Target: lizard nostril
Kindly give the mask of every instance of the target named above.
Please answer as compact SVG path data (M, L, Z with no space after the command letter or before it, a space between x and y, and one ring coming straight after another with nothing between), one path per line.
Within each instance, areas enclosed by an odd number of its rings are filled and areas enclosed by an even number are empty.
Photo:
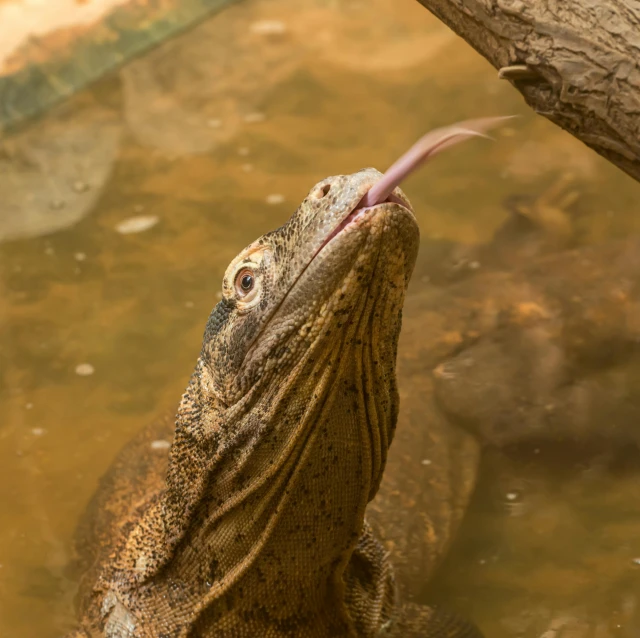
M316 193L316 197L319 199L327 195L331 188L330 184L326 184Z

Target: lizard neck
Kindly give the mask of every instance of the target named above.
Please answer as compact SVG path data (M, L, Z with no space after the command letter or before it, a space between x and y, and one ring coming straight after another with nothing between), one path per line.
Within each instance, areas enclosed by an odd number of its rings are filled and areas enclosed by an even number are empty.
M316 627L319 636L351 635L354 621L346 606L345 570L362 533L365 507L377 490L397 412L397 394L393 369L390 374L384 362L395 362L394 344L374 342L370 322L360 322L371 314L362 308L352 311L350 327L340 334L341 341L330 341L331 334L322 338L333 346L310 348L300 362L254 402L248 397L242 414L227 415L224 427L236 430L235 442L217 450L219 459L194 503L188 528L173 533L177 548L165 570L170 582L194 582L192 574L199 573L198 594L202 608L202 622L220 632L237 622L246 633L248 621L259 636L266 626L285 626L292 630ZM169 472L166 514L179 511L185 519L184 479ZM240 604L237 618L230 612L242 597L265 604L249 622ZM182 436L191 451L193 435L179 425L174 445L177 458ZM204 413L202 405L185 405L178 423ZM176 467L182 473L189 465L181 455ZM216 617L225 618L219 626Z

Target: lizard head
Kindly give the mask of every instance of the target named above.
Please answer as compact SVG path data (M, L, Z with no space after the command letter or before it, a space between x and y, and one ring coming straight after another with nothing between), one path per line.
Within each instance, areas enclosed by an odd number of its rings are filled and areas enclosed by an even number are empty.
M247 396L256 385L278 376L324 335L337 345L354 320L352 315L358 299L377 294L380 299L385 297L383 282L403 270L403 291L407 284L414 264L418 241L418 230L409 202L397 185L429 158L461 140L480 135L508 118L484 118L464 122L427 133L383 174L372 168L351 175L330 177L316 184L289 221L284 226L262 237L243 250L229 265L223 281L222 300L211 314L204 340L203 357L212 380L212 389L222 404L230 405ZM401 267L387 257L400 253L404 256ZM380 310L369 321L382 324ZM394 327L388 326L381 329L388 334ZM380 333L380 342L390 335Z
M404 290L411 274L418 246L418 229L409 201L398 188L381 203L367 208L359 205L363 197L382 176L376 169L366 169L352 175L330 177L316 184L287 223L250 244L229 264L222 283L222 299L211 314L204 337L202 356L212 380L213 391L222 404L230 406L246 398L250 393L272 381L281 383L283 373L311 351L339 346L356 317L350 316L372 287L383 289L390 276ZM402 255L401 264L387 261L391 253ZM374 317L358 317L363 325L372 323ZM388 340L391 335L379 334L379 340ZM385 324L380 330L393 329L392 324ZM400 312L401 299L395 313Z

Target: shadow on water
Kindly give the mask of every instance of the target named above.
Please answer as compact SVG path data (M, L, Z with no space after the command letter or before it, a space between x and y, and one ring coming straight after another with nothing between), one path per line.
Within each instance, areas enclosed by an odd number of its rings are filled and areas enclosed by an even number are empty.
M516 91L496 79L495 71L415 2L246 0L143 57L3 140L0 147L0 297L2 301L0 388L0 635L58 637L72 622L75 583L68 569L75 522L115 453L141 425L177 403L199 350L202 330L228 262L253 239L286 220L313 183L328 175L353 172L367 165L383 169L425 130L467 117L515 113L523 117L497 133L497 142L474 141L441 157L404 185L418 215L424 244L411 291L448 284L501 261L499 242L486 244L497 230L508 235L510 226L533 224L546 232L517 252L518 263L571 246L604 242L638 233L638 186L572 138L527 111ZM429 595L456 603L496 638L537 637L584 615L599 614L598 637L610 636L638 604L640 550L637 458L606 447L558 448L542 443L486 455L473 507Z

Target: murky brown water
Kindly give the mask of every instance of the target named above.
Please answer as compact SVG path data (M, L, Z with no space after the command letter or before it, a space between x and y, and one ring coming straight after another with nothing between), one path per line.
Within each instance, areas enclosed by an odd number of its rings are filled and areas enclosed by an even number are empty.
M639 232L639 186L567 135L529 112L510 85L499 82L493 69L412 0L337 1L247 0L135 63L6 141L0 158L0 184L4 205L0 226L1 361L0 382L0 637L59 637L73 620L74 581L68 569L74 526L97 481L117 451L141 425L177 403L200 347L202 330L228 261L254 238L285 221L311 186L325 176L373 166L383 169L425 130L466 117L514 113L524 116L497 134L497 142L473 141L446 154L408 181L405 188L416 209L424 241L440 237L471 243L487 239L508 215L502 200L513 194L536 194L570 171L577 192L581 241L594 242ZM541 463L533 459L521 463L522 510L501 507L515 487L495 480L482 486L462 534L434 587L434 595L470 613L491 637L540 636L534 616L541 607L572 615L596 606L612 627L637 600L639 578L632 559L640 556L639 478L632 470L613 475L597 471L572 473L573 461ZM144 232L123 234L121 223L136 216L149 226Z

